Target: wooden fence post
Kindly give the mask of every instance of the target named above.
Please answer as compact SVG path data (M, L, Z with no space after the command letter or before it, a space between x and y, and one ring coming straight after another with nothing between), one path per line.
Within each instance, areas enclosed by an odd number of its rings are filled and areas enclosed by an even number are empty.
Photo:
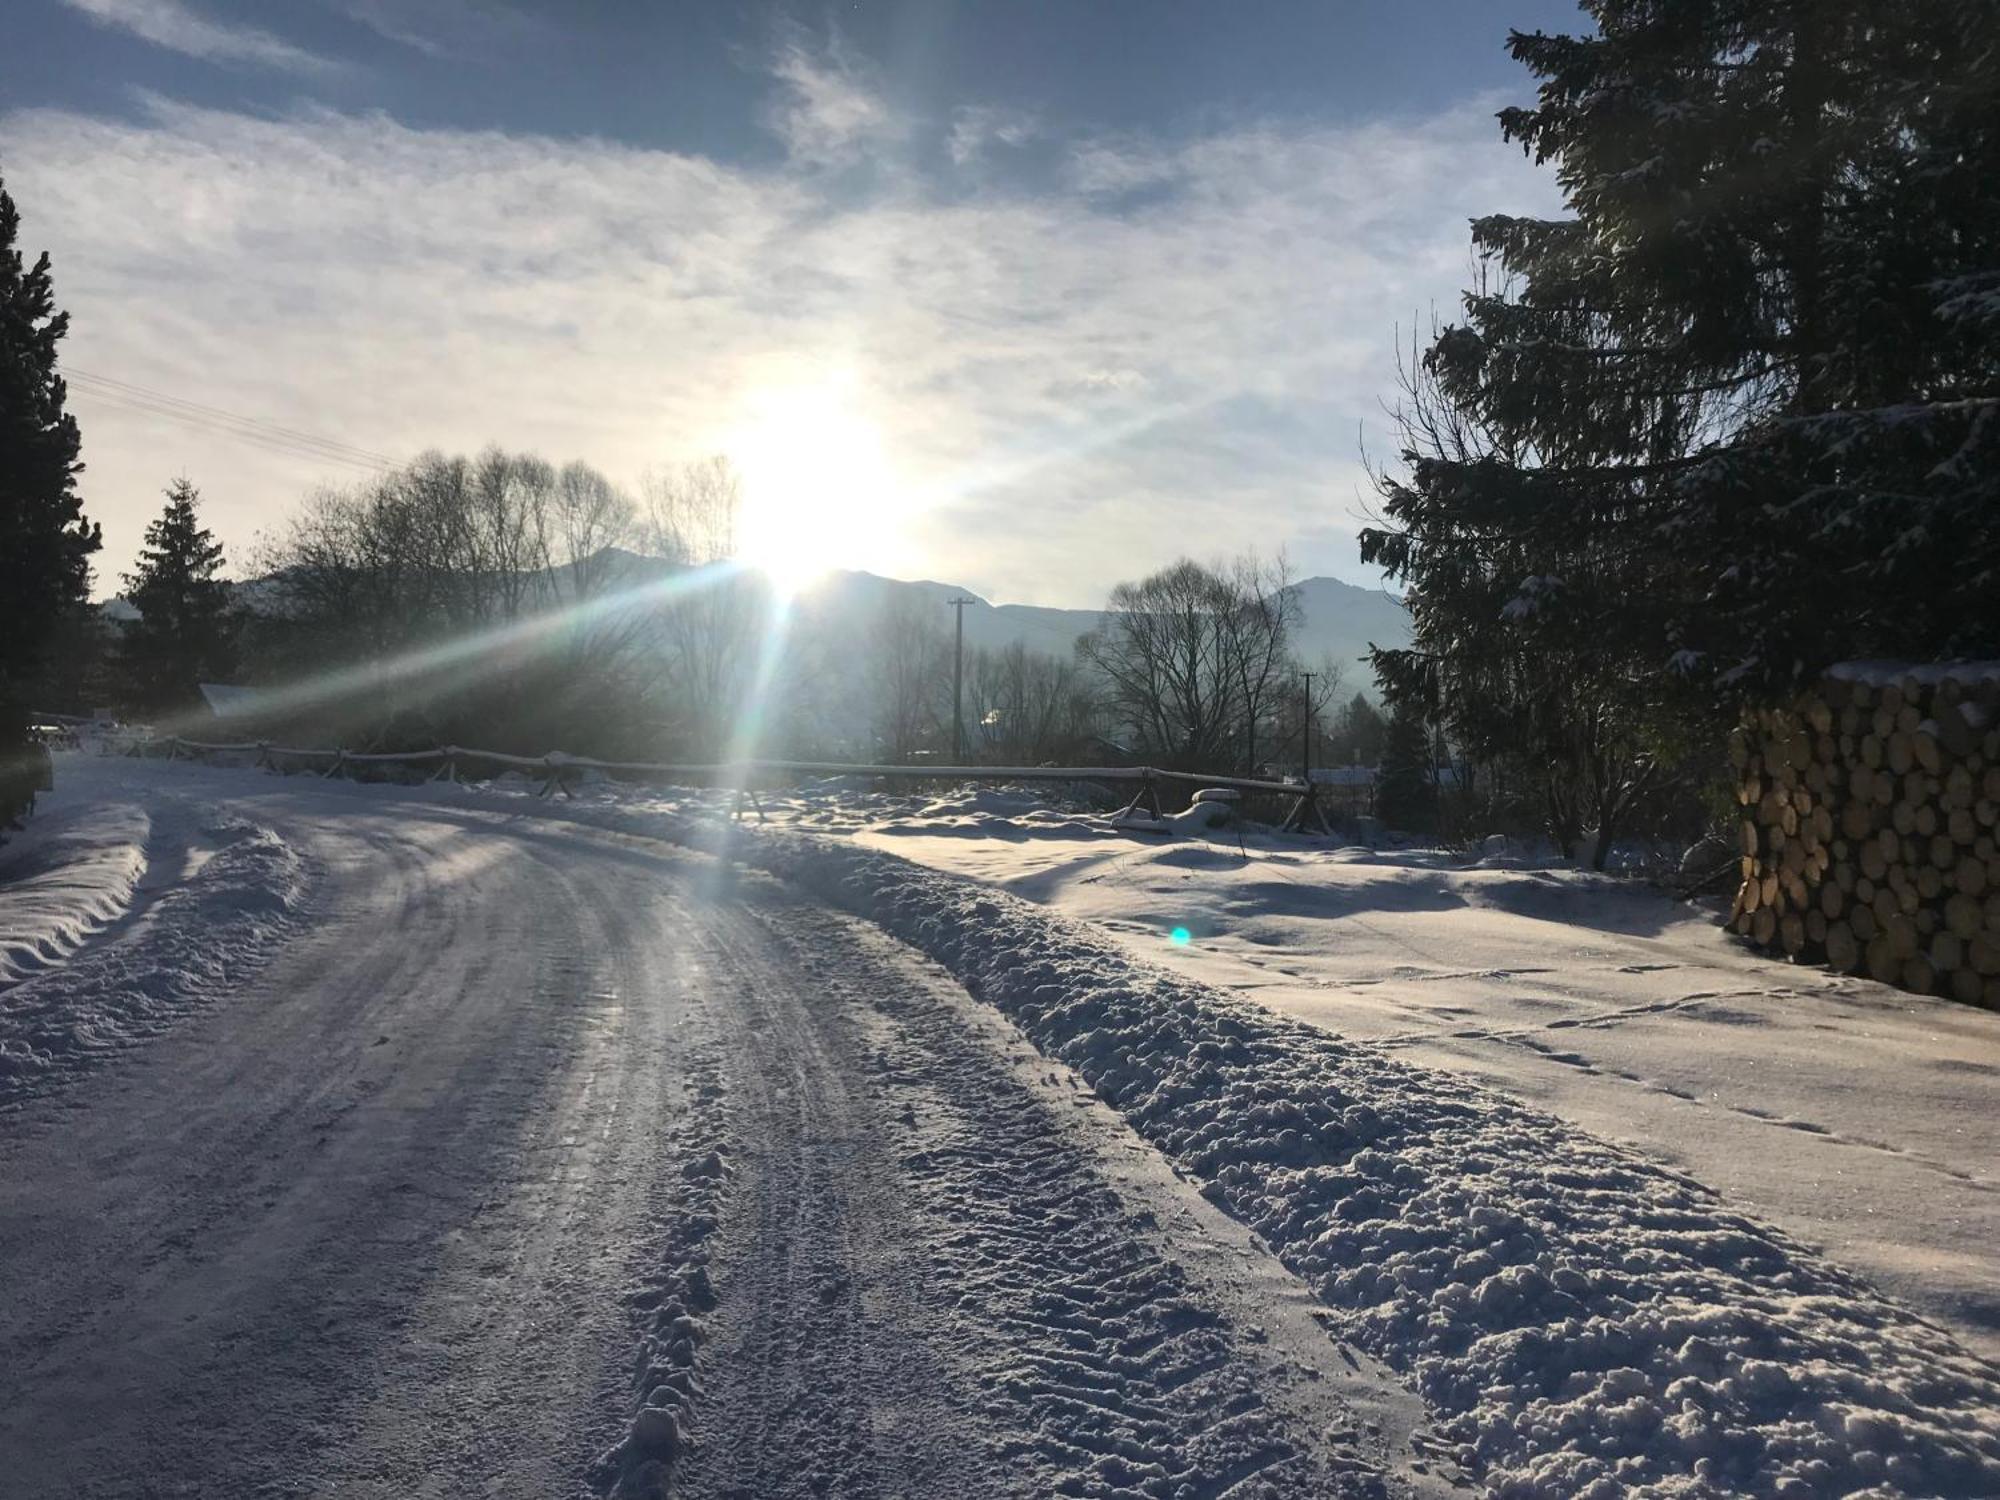
M564 775L564 764L556 759L553 752L544 758L544 764L549 774L538 796L545 799L551 797L555 791L560 790L566 799L574 800L574 795Z
M1157 822L1163 818L1158 798L1156 783L1148 767L1132 799L1117 816L1122 819L1134 815L1143 805L1151 817Z

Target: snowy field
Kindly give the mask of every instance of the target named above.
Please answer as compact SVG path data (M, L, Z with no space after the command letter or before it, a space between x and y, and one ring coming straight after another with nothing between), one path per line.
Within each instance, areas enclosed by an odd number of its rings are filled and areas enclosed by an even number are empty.
M2000 1494L1994 1184L2000 1017L1758 959L1667 898L1582 874L1227 834L1141 838L991 791L923 804L850 791L765 800L771 824L731 829L705 802L586 788L574 802L537 802L523 788L361 787L184 766L67 761L72 808L22 849L41 873L0 893L0 940L29 967L0 993L1 1034L20 1075L48 1079L189 1017L128 1067L180 1046L194 1068L217 1047L188 999L115 1027L143 953L161 991L229 1007L236 989L309 1017L316 976L288 927L345 912L346 939L316 962L353 966L392 925L412 976L468 963L465 935L426 933L455 900L490 926L549 901L544 944L616 891L644 906L698 869L761 867L793 894L717 899L645 920L681 961L586 983L580 994L630 998L672 977L701 1024L657 1033L686 1103L624 1146L623 1182L650 1138L672 1160L675 1209L628 1213L622 1236L658 1235L637 1417L596 1470L605 1483L677 1462L691 1493L724 1493L789 1443L804 1443L832 1494L881 1486L876 1442L781 1420L808 1392L750 1377L728 1348L832 1361L848 1383L818 1398L862 1403L938 1367L994 1395L954 1418L1018 1468L952 1477L949 1454L906 1446L896 1475L906 1493L1283 1494L1431 1492L1454 1484L1501 1496ZM207 911L246 925L225 972L206 976L167 899L210 882ZM397 878L434 887L372 916L366 863L340 840L398 846ZM875 951L834 910L865 919L941 967L921 981L894 943ZM801 1295L836 1313L801 1344L782 1310ZM633 946L599 937L565 942L585 970ZM575 1087L640 1054L598 1042ZM145 906L155 861L178 858L187 877ZM1414 1415L1369 1371L1386 1366L1423 1399ZM602 889L563 918L571 865ZM860 1271L830 1263L892 1222ZM888 1363L870 1321L903 1330ZM1164 1346L1145 1327L1209 1330ZM269 856L234 872L224 857L241 848ZM488 1067L448 1066L460 1092Z

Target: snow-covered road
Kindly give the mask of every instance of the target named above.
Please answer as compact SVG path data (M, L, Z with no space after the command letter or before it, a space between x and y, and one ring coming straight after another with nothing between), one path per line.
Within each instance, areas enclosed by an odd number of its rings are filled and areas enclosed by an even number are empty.
M1115 1114L910 949L771 880L638 836L313 782L70 759L50 826L72 826L94 880L80 921L50 921L47 881L0 912L21 966L0 981L0 1104L0 1489L25 1495L553 1495L671 1489L680 1495L1331 1495L1443 1491L1419 1404L1381 1365L1321 1326L1329 1316L1241 1225L1205 1201Z

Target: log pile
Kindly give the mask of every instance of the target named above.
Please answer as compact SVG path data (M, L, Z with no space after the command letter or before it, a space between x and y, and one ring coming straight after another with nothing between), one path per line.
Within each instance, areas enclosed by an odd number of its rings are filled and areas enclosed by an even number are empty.
M1789 707L1758 711L1730 739L1741 814L1741 880L1728 925L1760 946L1909 989L2000 1009L2000 704L2000 667L1916 667L1858 664L1835 669Z

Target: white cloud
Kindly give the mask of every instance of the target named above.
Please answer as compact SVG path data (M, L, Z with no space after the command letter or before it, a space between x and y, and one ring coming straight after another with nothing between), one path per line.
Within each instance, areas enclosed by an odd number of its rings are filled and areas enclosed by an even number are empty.
M1355 564L1340 542L1362 484L1355 436L1392 383L1394 323L1452 298L1465 277L1467 216L1552 203L1549 183L1501 145L1483 107L1394 126L1232 129L1175 144L1151 142L1160 190L1141 201L1013 190L931 197L903 177L857 202L818 169L836 146L907 127L802 88L817 104L790 165L765 171L599 141L411 129L383 117L316 112L274 120L160 103L139 123L36 110L0 118L0 144L30 249L51 249L59 302L73 314L63 358L80 368L395 455L498 443L592 460L626 483L652 465L736 445L797 391L838 389L837 409L878 433L892 523L854 526L836 564L952 579L999 599L1077 603L1191 545L1207 551L1307 537L1296 559L1313 571ZM233 546L280 519L315 482L351 476L109 406L79 389L88 507L105 525L104 579L126 566L162 483L184 469L210 497L212 521Z
M962 167L976 161L995 145L1017 148L1027 144L1042 134L1043 127L1038 117L1031 112L990 105L960 107L954 112L946 147L954 163Z
M853 58L837 41L823 49L813 49L795 35L782 44L770 69L781 85L780 96L766 118L797 163L820 166L846 165L870 150L903 137L906 124L892 111L866 67Z
M326 59L288 43L266 31L252 27L226 25L206 19L175 0L61 0L104 27L127 31L153 44L189 56L217 62L241 62L300 72L321 72L335 66Z
M1180 155L1164 146L1150 141L1093 139L1078 143L1071 152L1068 165L1068 180L1078 191L1088 194L1115 194L1169 183L1184 166Z
M439 59L458 58L491 50L495 43L520 38L538 28L539 23L527 14L497 0L340 0L340 7L349 18L387 39Z

